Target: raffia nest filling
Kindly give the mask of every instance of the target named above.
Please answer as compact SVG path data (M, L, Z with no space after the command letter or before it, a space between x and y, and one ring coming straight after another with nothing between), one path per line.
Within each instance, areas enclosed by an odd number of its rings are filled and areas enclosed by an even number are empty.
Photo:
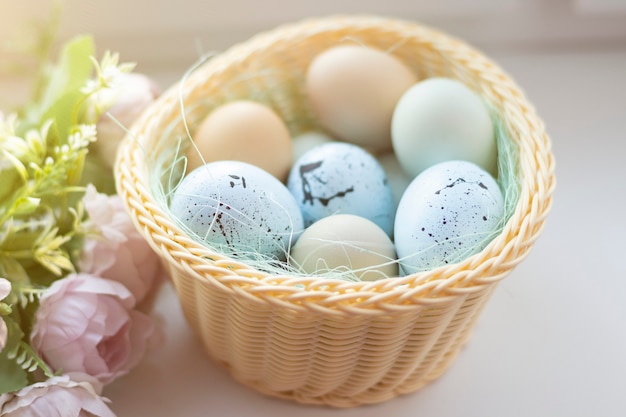
M214 56L166 92L133 127L122 144L115 169L119 191L138 229L166 264L188 320L212 358L227 367L237 380L266 394L311 403L343 407L380 402L420 388L446 371L466 340L474 323L498 282L525 258L541 231L550 206L554 180L554 163L544 126L518 87L496 64L461 41L415 23L365 16L314 19L280 27ZM347 40L389 51L413 69L420 79L435 76L455 77L476 91L499 113L508 138L518 149L519 202L502 232L481 252L456 264L403 277L371 282L356 282L265 273L211 250L185 234L167 210L158 194L172 185L180 140L187 137L185 122L191 130L214 108L231 100L246 98L267 103L283 118L293 135L318 127L304 92L304 73L315 54Z

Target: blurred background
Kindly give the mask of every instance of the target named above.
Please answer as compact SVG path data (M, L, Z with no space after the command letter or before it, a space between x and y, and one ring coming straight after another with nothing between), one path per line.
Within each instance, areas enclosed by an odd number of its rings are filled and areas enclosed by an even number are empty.
M59 8L58 40L82 33L90 33L95 37L100 53L107 49L120 52L122 59L139 63L142 70L153 74L166 83L170 83L195 61L201 52L222 50L259 32L283 23L313 16L348 13L369 13L408 19L439 28L471 43L488 53L520 51L556 52L623 48L626 43L626 0L447 0L443 1L409 0L384 1L376 0L326 0L304 1L276 0L175 0L111 0L107 1L85 0L1 0L3 7L0 16L0 35L5 51L1 61L7 61L7 43L23 42L34 35L33 25L52 20L54 8Z
M363 417L386 415L442 417L619 416L626 410L623 381L626 373L626 262L626 216L626 175L626 0L258 0L60 0L0 0L0 109L21 98L29 90L25 81L29 63L16 52L37 34L35 28L50 20L60 3L57 42L81 33L93 34L100 56L106 49L119 52L123 61L138 62L137 70L154 78L164 89L179 79L203 52L223 50L261 31L306 17L340 14L368 13L411 20L443 30L470 43L498 62L520 85L545 122L556 155L558 183L552 212L530 256L498 287L478 323L470 342L444 377L415 394L372 407L349 410L322 410L269 399L239 385L221 368L207 360L185 323L172 291L166 291L156 305L165 325L166 342L129 375L108 387L105 394L113 400L112 409L120 416L199 416L210 415L273 416L277 415Z

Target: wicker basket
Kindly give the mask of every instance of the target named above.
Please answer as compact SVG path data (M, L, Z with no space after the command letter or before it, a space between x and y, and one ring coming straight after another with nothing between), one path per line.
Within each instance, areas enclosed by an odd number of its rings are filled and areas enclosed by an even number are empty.
M266 394L311 403L343 407L384 401L398 395L415 391L442 374L447 369L467 339L473 325L499 281L525 258L541 231L550 206L554 183L554 161L544 127L518 87L497 65L461 41L414 23L369 16L332 16L283 26L236 46L206 62L182 82L169 90L138 120L121 146L116 167L117 185L135 223L166 264L188 320L211 357L228 368L236 380ZM484 250L460 263L405 277L358 283L312 277L281 276L264 273L203 247L183 232L155 196L154 180L171 160L156 157L169 154L176 145L175 137L186 135L180 108L185 108L185 120L192 129L214 107L231 99L252 98L272 105L295 134L317 126L303 90L303 75L313 55L346 39L392 52L417 72L419 78L445 76L459 79L478 92L502 115L509 138L519 146L519 176L522 192L516 209L503 231Z

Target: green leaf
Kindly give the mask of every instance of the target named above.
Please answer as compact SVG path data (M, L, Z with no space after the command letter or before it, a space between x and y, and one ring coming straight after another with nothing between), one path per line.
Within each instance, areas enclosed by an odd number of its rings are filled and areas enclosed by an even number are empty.
M33 197L24 197L17 200L15 204L16 206L15 211L15 215L26 215L34 213L39 206L41 199Z
M8 359L5 348L0 354L0 394L19 390L24 387L29 383L26 371L14 360Z
M68 167L67 174L67 185L74 186L80 184L82 179L85 161L87 154L87 149L82 149L78 151L75 151L73 156L74 160L72 165Z
M61 144L66 142L72 128L79 121L75 119L78 116L79 110L78 108L82 102L86 95L80 92L80 87L65 94L61 97L41 116L43 120L53 120L48 139L51 144Z
M81 180L81 185L93 184L99 192L111 195L116 193L115 182L112 170L99 158L89 158L89 157L84 160L83 176Z
M11 315L12 310L11 306L3 302L0 302L0 320L2 316L8 316L10 313Z
M29 384L28 374L16 360L12 355L16 353L19 347L24 334L17 323L10 317L2 317L7 325L8 333L7 345L0 353L0 394L18 390Z
M59 61L53 68L40 99L26 110L26 118L29 122L29 127L36 126L44 120L44 115L54 115L58 130L64 128L67 124L71 125L72 116L76 110L77 98L80 102L80 88L85 84L92 74L93 66L91 59L95 51L95 45L92 36L79 36L66 43L60 55Z
M7 167L7 168L0 170L0 205L4 206L9 197L17 188L24 183L20 180L20 176L15 168L11 167Z
M27 168L21 160L12 154L3 149L2 151L4 158L11 162L23 182L27 182L29 177Z
M0 259L0 272L2 276L7 278L13 283L29 284L30 282L29 276L20 262L13 258L9 257L2 256Z

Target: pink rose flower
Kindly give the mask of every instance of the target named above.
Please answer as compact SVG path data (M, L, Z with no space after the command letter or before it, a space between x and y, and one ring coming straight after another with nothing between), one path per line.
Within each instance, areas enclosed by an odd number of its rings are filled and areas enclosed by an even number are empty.
M13 393L5 393L0 396L0 415L6 417L74 416L79 417L116 417L105 403L106 399L99 396L92 385L87 382L74 382L66 375L53 377L43 382L33 384Z
M36 321L31 336L31 345L54 371L61 370L65 373L83 373L95 378L105 385L128 372L140 362L153 339L158 334L150 317L134 309L135 301L131 293L120 283L86 274L72 274L66 278L55 281L42 297L35 317Z
M119 143L127 133L119 124L128 129L141 114L160 94L160 90L157 84L144 74L136 73L121 73L113 80L111 89L107 91L108 99L112 101L112 105L108 111L115 119L115 121L106 114L102 115L97 123L97 140L94 144L101 158L109 167L113 167Z
M120 282L129 289L136 299L137 303L141 303L153 290L155 291L164 278L164 269L157 255L137 231L123 206L121 199L118 195L109 196L104 194L98 193L93 185L88 185L83 201L89 217L85 227L94 231L93 235L86 236L80 258L77 264L80 272L86 273Z
M2 351L5 347L8 335L8 330L6 324L0 316L0 351ZM9 281L3 278L0 278L0 302L6 297L7 297L11 290L11 285Z

